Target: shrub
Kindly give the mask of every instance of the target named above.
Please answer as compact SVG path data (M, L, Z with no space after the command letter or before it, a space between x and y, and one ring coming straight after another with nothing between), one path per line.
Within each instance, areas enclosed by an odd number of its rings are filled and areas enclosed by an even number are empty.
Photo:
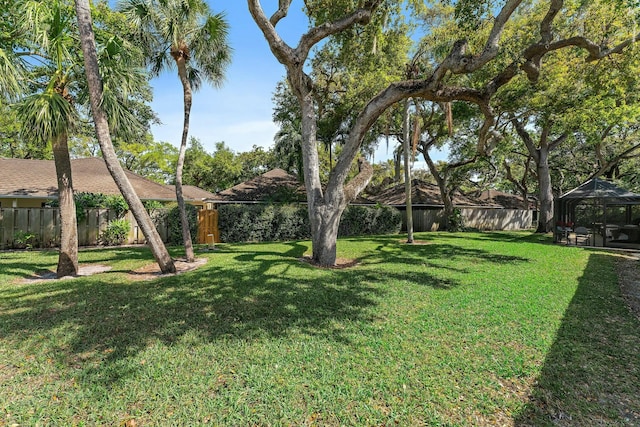
M461 209L457 208L454 208L453 212L448 218L448 231L454 232L461 231L465 231L464 221L464 217L463 217Z
M223 205L218 208L219 215L218 224L222 241L226 242L267 241L279 241L308 239L311 235L307 209L306 205L272 205L262 204L246 205L237 204L233 205ZM401 214L397 209L386 206L349 206L343 214L339 228L339 236L352 236L368 234L380 234L399 233L401 225Z
M169 233L168 240L170 245L184 245L184 240L182 230L182 225L180 217L180 211L177 204L172 204L169 208L168 216L167 220L169 225ZM185 207L189 223L189 228L192 240L197 239L198 231L198 219L197 208L190 204L186 204Z
M16 249L32 249L37 240L37 236L36 234L19 230L14 233L12 244L12 247Z
M124 243L130 230L131 226L130 222L124 219L116 219L109 222L107 226L100 236L100 241L103 245L108 246L120 245Z
M129 209L129 207L123 196L119 195L108 195L104 197L104 201L103 205L97 207L102 207L106 208L115 212L117 218L121 218Z

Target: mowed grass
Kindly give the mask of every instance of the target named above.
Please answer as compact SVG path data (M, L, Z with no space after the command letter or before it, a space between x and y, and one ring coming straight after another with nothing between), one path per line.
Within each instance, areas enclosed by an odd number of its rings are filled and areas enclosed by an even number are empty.
M0 425L183 425L258 426L302 425L407 426L430 425L640 425L640 323L629 313L620 295L615 270L615 254L553 245L548 237L524 233L428 233L415 236L425 244L405 245L400 235L339 240L339 257L358 259L358 266L345 269L319 269L299 260L311 250L309 242L219 245L218 251L198 253L208 264L186 274L147 281L131 281L128 271L154 262L146 248L81 251L81 263L110 265L110 272L67 280L25 283L23 279L37 271L55 268L56 252L0 253Z

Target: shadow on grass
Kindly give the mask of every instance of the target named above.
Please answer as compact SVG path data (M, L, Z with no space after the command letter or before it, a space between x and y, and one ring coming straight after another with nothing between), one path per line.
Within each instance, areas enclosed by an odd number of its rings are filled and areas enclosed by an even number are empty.
M58 249L52 250L20 251L6 251L0 252L0 278L4 277L7 282L11 282L16 279L22 279L32 277L46 271L51 271L55 272L59 254ZM81 248L79 255L81 265L85 263L115 263L148 260L152 257L149 248L143 244L138 246L122 247L111 250L105 250L105 248ZM184 252L181 248L170 248L171 256L178 256ZM126 270L115 270L114 272Z
M209 263L192 272L147 282L130 282L120 274L106 273L84 278L24 284L0 292L0 334L5 340L20 342L26 336L43 337L42 349L52 358L67 366L86 366L85 381L111 384L134 373L122 361L146 349L153 341L171 345L196 335L199 341L232 340L239 341L304 334L348 344L354 329L359 324L376 321L376 307L385 294L385 287L397 280L445 290L460 285L455 279L439 277L435 274L415 271L415 266L420 263L456 270L455 266L441 267L436 262L458 257L492 263L525 262L523 258L502 256L478 250L437 244L420 246L403 245L382 237L377 249L362 256L358 268L339 270L319 269L299 260L309 248L309 242L292 242L280 244L282 250L266 251L263 245L222 246L213 254ZM96 252L86 256L88 262L118 263L133 259L153 261L146 248L125 248L117 251Z
M616 275L612 267L613 262L609 255L592 253L576 292L566 311L555 340L549 352L529 402L515 421L516 426L573 425L577 426L588 425L640 425L640 332L640 324L630 313L624 303L615 279L610 277Z

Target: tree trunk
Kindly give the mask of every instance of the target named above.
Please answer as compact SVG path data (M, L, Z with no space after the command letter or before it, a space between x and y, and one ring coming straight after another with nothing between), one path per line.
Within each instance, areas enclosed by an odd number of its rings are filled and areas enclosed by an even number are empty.
M334 206L331 208L316 205L315 209L311 215L313 218L311 222L312 226L312 258L314 262L321 266L328 267L335 265L337 256L337 250L336 245L340 219L345 207Z
M429 147L425 147L423 151L423 156L428 166L430 171L436 182L440 191L444 209L444 229L448 231L450 227L449 220L454 212L454 208L452 199L450 193L447 188L446 181L446 176L441 175L432 159L428 153Z
M162 272L166 274L176 272L175 266L151 219L125 174L118 160L112 143L106 116L100 104L102 97L102 83L99 71L94 35L91 20L89 0L75 0L76 11L85 65L85 70L89 87L92 112L98 140L107 167L122 195L128 204Z
M59 197L59 207L61 222L61 234L60 249L56 274L58 278L66 276L75 275L78 273L78 241L76 212L73 191L71 165L67 141L67 133L63 132L54 139L52 146L56 171Z
M549 149L542 145L538 150L539 155L537 163L537 168L539 188L539 199L540 211L537 232L540 233L546 233L553 230L553 226L554 204L549 163L548 164Z
M186 64L184 55L174 54L176 61L178 70L178 74L183 87L184 99L184 115L183 130L176 171L176 196L180 214L186 261L190 263L195 261L194 252L187 213L183 193L182 182L183 170L186 152L189 127L189 121L192 102L192 90L187 75Z
M411 176L410 153L410 143L409 145L410 133L409 101L408 98L405 102L403 112L403 121L402 125L403 129L403 140L404 164L405 168L404 172L405 180L405 196L406 216L407 242L410 244L414 242L413 231L413 222L412 207L411 192L412 188Z

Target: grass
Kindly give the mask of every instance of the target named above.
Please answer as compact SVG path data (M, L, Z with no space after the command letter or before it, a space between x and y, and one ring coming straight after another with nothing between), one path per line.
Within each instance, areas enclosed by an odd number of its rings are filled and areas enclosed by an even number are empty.
M547 237L522 233L428 233L415 236L428 244L408 246L397 235L339 240L339 256L360 260L356 268L323 270L298 260L310 250L309 242L221 245L217 251L198 254L209 259L206 265L183 275L141 282L130 280L127 272L154 261L145 248L81 251L81 262L112 265L110 272L69 280L25 283L22 279L39 270L55 268L56 252L0 252L0 425L125 425L133 420L138 425L412 425L640 425L640 325L624 305L618 289L613 254L551 244Z

